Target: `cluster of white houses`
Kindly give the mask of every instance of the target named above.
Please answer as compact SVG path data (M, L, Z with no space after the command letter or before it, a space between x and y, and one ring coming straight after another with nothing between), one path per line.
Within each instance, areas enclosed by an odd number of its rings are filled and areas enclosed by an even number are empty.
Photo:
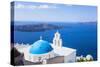
M60 33L58 31L54 34L53 43L49 43L49 42L42 39L42 37L39 37L41 38L32 44L17 44L19 43L15 44L15 49L16 47L18 51L24 54L24 59L31 62L35 63L42 62L45 64L46 64L48 59L53 59L60 56L63 56L63 62L75 62L76 60L76 50L71 48L61 46L63 45L63 42L60 36Z

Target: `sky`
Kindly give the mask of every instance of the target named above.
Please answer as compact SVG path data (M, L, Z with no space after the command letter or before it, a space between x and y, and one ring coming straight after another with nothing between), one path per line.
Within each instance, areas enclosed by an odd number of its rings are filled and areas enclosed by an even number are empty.
M14 2L14 21L22 21L27 22L31 21L34 22L32 21L41 22L92 22L97 21L97 7L95 6L90 6L76 5L60 4L49 3L29 2L22 2L16 1L18 2Z

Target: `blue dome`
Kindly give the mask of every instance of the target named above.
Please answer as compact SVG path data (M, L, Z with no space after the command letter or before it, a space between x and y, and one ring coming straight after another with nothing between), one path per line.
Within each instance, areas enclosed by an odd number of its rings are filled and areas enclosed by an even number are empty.
M48 41L41 40L36 41L33 45L32 43L32 45L29 52L32 54L42 54L47 53L53 50L53 49L50 44L51 43L46 42Z

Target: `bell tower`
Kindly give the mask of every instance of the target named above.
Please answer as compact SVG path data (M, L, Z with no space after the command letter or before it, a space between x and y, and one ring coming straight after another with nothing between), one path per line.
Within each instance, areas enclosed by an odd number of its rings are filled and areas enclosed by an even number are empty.
M53 43L54 46L60 48L58 47L62 47L62 39L60 37L60 33L58 31L54 34Z

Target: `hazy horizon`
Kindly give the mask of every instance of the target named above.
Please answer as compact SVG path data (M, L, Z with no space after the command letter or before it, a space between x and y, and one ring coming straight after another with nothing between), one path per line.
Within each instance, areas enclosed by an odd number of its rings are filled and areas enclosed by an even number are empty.
M97 7L95 6L75 5L59 4L44 3L28 2L19 2L15 1L14 4L14 10L15 8L14 13L14 21L17 22L15 21L28 22L35 22L33 21L38 22L74 22L72 23L77 22L92 22L97 21Z

